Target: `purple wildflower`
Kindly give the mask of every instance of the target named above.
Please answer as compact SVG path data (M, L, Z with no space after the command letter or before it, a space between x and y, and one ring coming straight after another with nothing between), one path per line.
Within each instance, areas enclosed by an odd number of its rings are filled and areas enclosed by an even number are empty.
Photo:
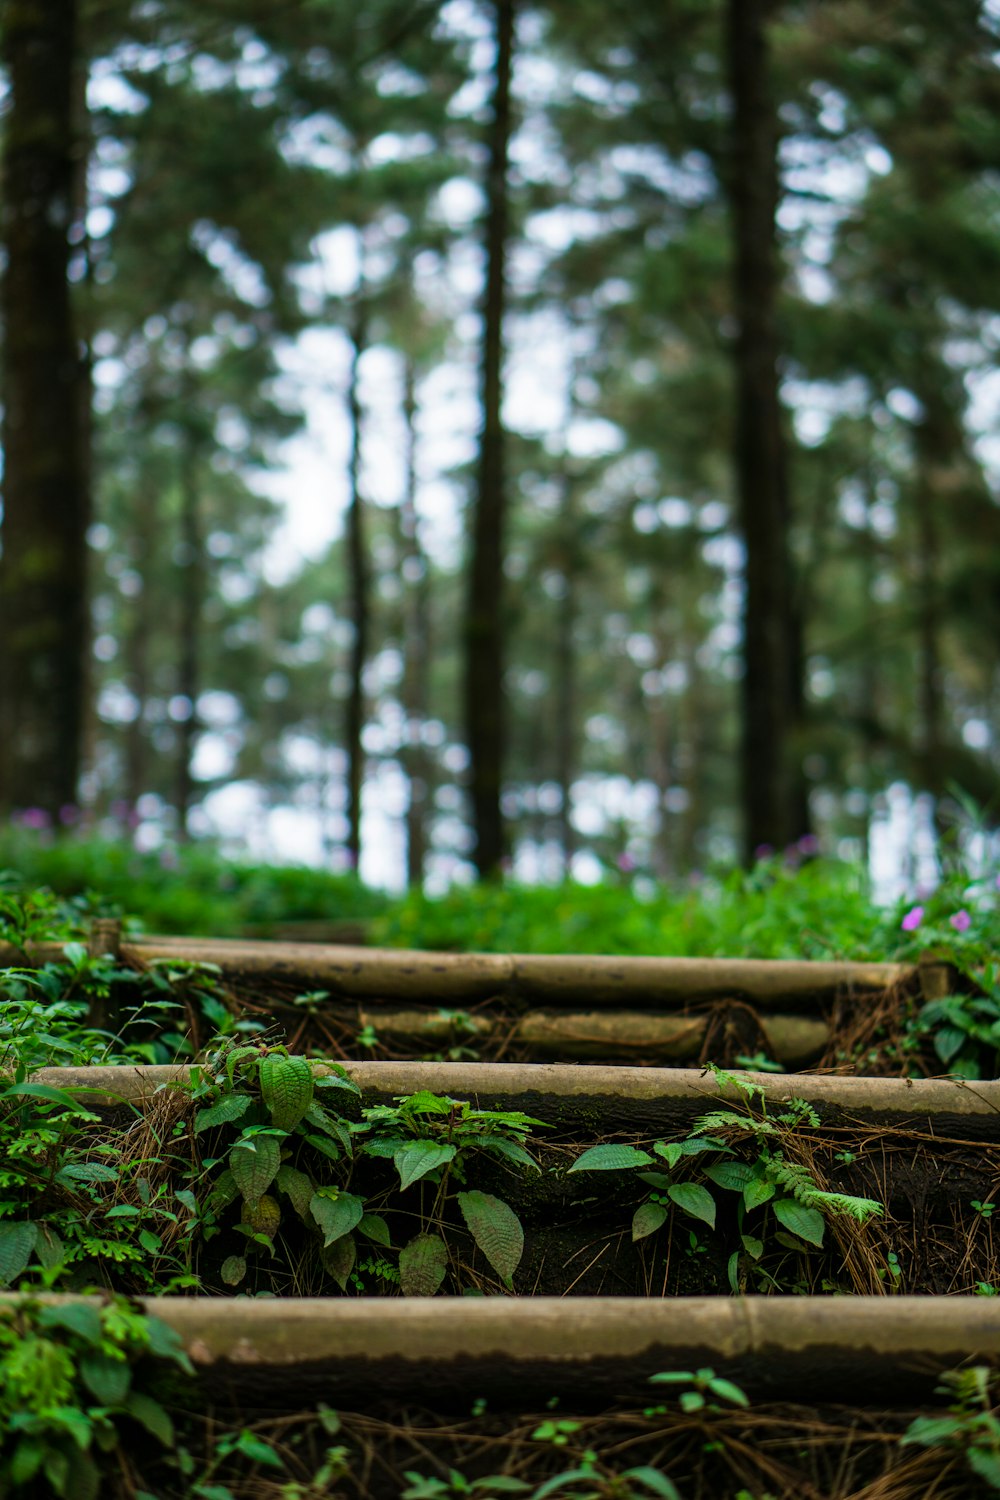
M963 908L951 916L949 920L951 925L956 932L961 933L967 932L971 925L971 918L968 912Z
M636 868L636 859L627 851L623 851L617 858L616 863L619 871L626 874L633 872Z
M754 853L755 860L763 860L768 858L773 855L774 851L773 846L766 843L762 843L755 848Z
M820 846L818 837L814 834L810 833L803 836L798 840L797 847L799 853L803 856L808 858L818 854Z
M901 923L902 930L909 932L914 931L920 924L924 915L924 908L918 905L910 909L904 916Z
M49 828L51 820L48 811L38 807L31 807L21 811L20 817L21 825L32 830L41 831Z
M66 804L59 808L59 821L65 827L69 827L74 825L79 821L80 815L80 809L74 804Z

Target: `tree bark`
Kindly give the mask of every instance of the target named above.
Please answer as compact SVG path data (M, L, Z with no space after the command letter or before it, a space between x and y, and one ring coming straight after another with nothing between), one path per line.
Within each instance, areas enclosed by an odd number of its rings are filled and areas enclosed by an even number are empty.
M77 15L74 0L8 0L2 31L3 63L10 87L4 160L3 238L8 258L3 287L4 513L0 567L0 711L6 729L0 739L0 805L7 810L37 806L57 818L60 807L76 802L84 716L88 622L86 533L90 514L80 397L84 373L76 341L68 277L76 163L73 111Z
M416 402L414 365L407 359L404 371L403 413L406 436L404 492L398 518L404 592L403 603L403 657L402 705L405 717L405 741L401 758L408 785L408 800L406 814L407 882L410 889L419 889L423 882L427 848L427 821L430 803L430 760L421 735L428 716L429 690L428 679L431 647L430 622L429 570L420 540L416 500Z
M508 232L508 161L511 126L510 90L515 0L496 0L496 58L488 148L485 236L486 263L481 364L482 427L479 448L477 493L473 509L468 597L465 622L465 715L470 763L470 794L475 842L473 857L480 879L499 876L506 846L501 806L502 781L507 732L504 690L503 573L506 508L505 441L501 412L502 392L503 328L506 299L505 267Z
M349 501L346 524L346 532L351 621L353 629L349 663L349 685L346 715L346 746L348 761L348 851L354 871L360 868L362 796L364 776L364 755L362 740L365 718L364 677L370 629L369 573L365 534L364 506L360 485L360 458L362 413L359 388L360 361L367 347L367 310L362 276L353 313L351 331L352 355L348 388L348 405L351 436L349 463Z
M195 434L185 430L181 476L181 522L180 526L181 564L179 656L177 694L188 703L187 715L179 721L176 792L175 796L179 838L186 841L190 836L189 818L193 795L192 763L198 730L197 705L201 684L202 662L202 626L205 590L205 560L197 476L197 440Z
M578 723L579 710L578 703L577 658L575 637L579 610L580 545L577 534L577 482L568 453L564 458L559 524L560 528L561 570L564 592L557 606L555 656L555 777L560 793L558 827L564 878L570 879L576 848L576 832L572 820L572 790L577 767Z
M778 196L778 116L768 83L767 0L729 0L727 46L732 109L728 183L733 239L734 302L738 328L735 350L736 386L735 473L739 519L745 548L741 777L745 856L749 862L760 845L781 847L808 830L801 826L804 807L801 772L796 764L795 719L801 707L801 626L796 613L788 540L789 503L786 447L780 409L776 307L779 280L775 220Z

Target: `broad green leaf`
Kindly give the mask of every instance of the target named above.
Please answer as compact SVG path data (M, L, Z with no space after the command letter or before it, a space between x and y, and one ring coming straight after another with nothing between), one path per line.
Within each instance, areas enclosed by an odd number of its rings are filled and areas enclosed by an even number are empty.
M451 1161L457 1153L457 1149L454 1145L442 1144L431 1140L419 1139L411 1142L396 1152L393 1159L400 1177L401 1189L405 1189L434 1169Z
M21 1275L27 1266L37 1243L38 1233L38 1226L30 1221L0 1223L0 1285L9 1285Z
M348 1280L356 1262L356 1243L352 1234L347 1234L321 1250L321 1261L325 1269L334 1279L342 1291L346 1291Z
M369 1239L386 1247L391 1247L390 1231L384 1218L380 1215L372 1213L364 1213L358 1224L358 1230Z
M122 1405L127 1398L131 1385L131 1368L126 1360L113 1358L100 1350L91 1350L84 1354L79 1361L79 1372L84 1383L100 1406L114 1407Z
M243 1138L235 1144L229 1154L230 1168L237 1186L247 1203L256 1203L274 1179L280 1166L280 1141L273 1136L259 1135L250 1140Z
M432 1296L439 1288L446 1274L448 1254L446 1245L439 1236L420 1233L400 1251L399 1264L401 1290L405 1296Z
M683 1154L680 1142L655 1142L653 1148L654 1152L665 1159L672 1170L682 1158Z
M667 1216L667 1209L663 1204L648 1202L640 1205L633 1216L632 1225L632 1240L635 1242L650 1235L660 1228Z
M223 1097L215 1104L198 1110L195 1116L195 1133L237 1120L244 1115L252 1102L252 1096L248 1094L234 1093Z
M568 1170L570 1173L585 1170L621 1170L639 1166L651 1166L655 1160L646 1152L626 1144L606 1144L590 1148L581 1155Z
M220 1269L220 1277L227 1285L236 1286L244 1279L247 1269L247 1262L244 1256L230 1255L223 1263Z
M714 1228L716 1219L716 1204L710 1193L702 1185L691 1183L672 1184L667 1190L670 1198L685 1212Z
M664 1190L671 1185L671 1179L666 1173L655 1171L641 1171L636 1174L638 1179L658 1190Z
M793 1198L776 1199L772 1205L776 1218L783 1226L801 1239L817 1247L822 1247L825 1228L825 1222L822 1215L818 1210L806 1207Z
M499 1136L488 1136L476 1141L478 1148L484 1151L515 1162L537 1172L541 1170L538 1164L525 1148L518 1142Z
M65 1246L57 1233L47 1224L38 1224L38 1234L34 1252L37 1260L45 1269L49 1269L58 1264L64 1259L66 1252Z
M749 1164L737 1161L726 1161L712 1164L704 1169L705 1176L719 1187L731 1191L742 1192L754 1178L756 1168Z
M144 1392L134 1391L129 1395L126 1405L127 1412L165 1447L172 1447L174 1440L173 1424L169 1415L161 1404Z
M310 1064L304 1056L286 1056L280 1053L270 1053L261 1059L259 1074L262 1096L275 1126L292 1131L303 1118L313 1102L314 1084Z
M986 1481L990 1488L1000 1492L1000 1457L989 1449L973 1442L966 1450L965 1457L969 1468ZM986 1440L995 1442L995 1437L991 1436Z
M72 1332L94 1347L100 1346L103 1336L99 1306L92 1299L46 1306L38 1313L38 1325L44 1329L57 1328Z
M967 1039L966 1033L958 1028L944 1027L935 1032L933 1040L934 1049L942 1062L946 1065L960 1052Z
M963 1420L953 1416L944 1417L919 1417L912 1422L899 1442L901 1446L914 1443L924 1446L932 1446L945 1442L963 1430Z
M763 1240L757 1237L745 1233L740 1235L742 1243L748 1254L755 1260L759 1260L763 1254L764 1248L764 1244Z
M312 1217L324 1234L324 1246L329 1246L356 1227L364 1214L364 1200L357 1196L334 1189L323 1188L316 1192L312 1198L309 1206Z
M455 1194L465 1222L477 1245L507 1287L512 1287L512 1279L522 1256L524 1243L523 1229L517 1216L507 1203L489 1194L474 1190Z
M76 1182L115 1182L119 1176L116 1170L104 1164L98 1163L73 1163L61 1167L56 1174L55 1180L64 1185L71 1185Z
M36 1098L75 1110L79 1108L79 1102L70 1092L51 1086L28 1081L11 1085L0 1092L0 1097L5 1098L23 1097Z
M303 1218L307 1217L311 1200L316 1191L316 1187L311 1178L305 1173L287 1165L282 1165L276 1175L276 1186L287 1195L297 1213Z
M409 1114L417 1113L450 1115L456 1104L460 1105L461 1101L456 1101L444 1096L438 1096L427 1090L421 1090L409 1096L396 1096L402 1110Z
M750 1211L768 1202L774 1197L776 1189L773 1184L761 1178L754 1178L747 1182L743 1190L743 1196L746 1209Z
M746 1395L740 1387L725 1379L713 1375L709 1381L709 1390L715 1395L734 1404L744 1408L749 1408L750 1403Z

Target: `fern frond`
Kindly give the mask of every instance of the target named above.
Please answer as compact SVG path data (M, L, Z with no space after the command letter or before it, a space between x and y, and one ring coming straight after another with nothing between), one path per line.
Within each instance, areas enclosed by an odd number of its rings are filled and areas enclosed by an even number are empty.
M737 1130L748 1135L760 1136L777 1133L777 1128L771 1121L737 1113L730 1110L721 1110L711 1112L699 1118L692 1127L690 1134L695 1135L722 1130Z
M816 1185L807 1168L800 1164L786 1161L779 1153L765 1161L765 1172L768 1179L791 1193L803 1206L814 1208L824 1213L850 1217L860 1224L885 1211L880 1201L822 1190Z

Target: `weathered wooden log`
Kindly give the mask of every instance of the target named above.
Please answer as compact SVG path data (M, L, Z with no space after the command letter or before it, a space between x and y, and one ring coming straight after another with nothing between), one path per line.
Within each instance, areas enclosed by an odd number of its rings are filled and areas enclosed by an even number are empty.
M510 1046L526 1048L535 1056L600 1060L612 1057L648 1064L697 1059L701 1053L710 1019L706 1014L670 1015L656 1012L615 1010L574 1012L532 1010L519 1015L462 1012L458 1021L454 1013L443 1009L396 1009L361 1005L355 1013L343 1015L348 1025L373 1028L381 1040L406 1045L423 1052L459 1042L486 1047L503 1039ZM794 1070L816 1059L830 1042L830 1029L823 1020L797 1015L768 1014L761 1027L770 1056Z
M318 1400L354 1406L376 1398L408 1399L443 1410L467 1410L472 1396L486 1398L491 1406L522 1410L554 1397L594 1409L614 1401L652 1400L651 1374L710 1367L757 1398L876 1403L883 1409L929 1395L944 1370L973 1363L1000 1364L1000 1304L977 1298L784 1297L633 1299L490 1298L246 1300L173 1296L144 1299L145 1307L177 1331L199 1373L203 1392L214 1402L293 1411ZM17 1301L10 1294L0 1297L0 1316Z
M483 1107L522 1109L556 1125L573 1126L585 1119L601 1131L680 1128L721 1101L738 1104L744 1098L739 1089L702 1070L534 1064L348 1061L343 1065L368 1102L382 1102L423 1090L477 1101ZM739 1074L759 1086L772 1110L796 1097L831 1112L831 1117L903 1128L932 1128L939 1135L953 1134L970 1141L1000 1139L1000 1080L969 1082L957 1079L899 1079L758 1073ZM189 1076L189 1065L145 1066L43 1068L33 1075L37 1081L89 1092L95 1103L142 1099L166 1083ZM326 1064L313 1064L322 1073Z
M807 1010L834 996L883 992L895 986L917 983L917 969L905 964L568 955L459 954L323 945L168 937L146 937L121 942L120 955L124 963L144 964L159 959L180 959L217 965L227 981L241 980L256 987L275 986L327 990L332 998L454 1005L494 999L530 1000L553 1006L618 1006L665 1007L721 998L747 999L760 1009ZM62 944L36 944L28 946L28 958L39 963L61 958ZM23 953L0 947L0 964L25 962Z

